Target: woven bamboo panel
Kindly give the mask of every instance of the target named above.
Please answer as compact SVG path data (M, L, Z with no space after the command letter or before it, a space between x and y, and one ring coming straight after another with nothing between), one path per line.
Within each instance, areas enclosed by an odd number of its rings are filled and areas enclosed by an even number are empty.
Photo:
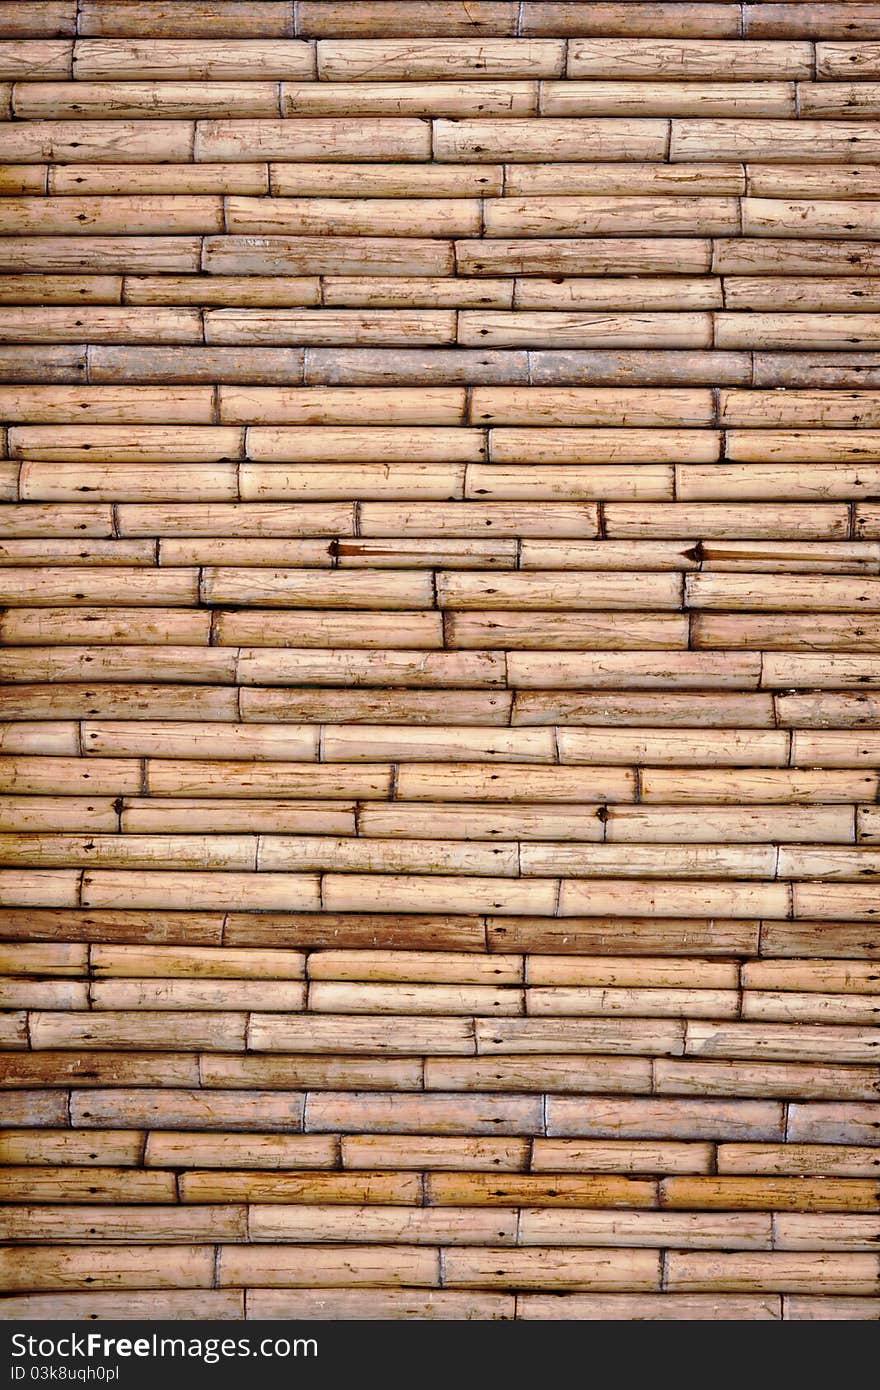
M3 1014L0 1280L10 1318L878 1319L880 1304L880 5L872 3L483 3L32 0L0 6L0 385L2 528L0 547L0 956Z

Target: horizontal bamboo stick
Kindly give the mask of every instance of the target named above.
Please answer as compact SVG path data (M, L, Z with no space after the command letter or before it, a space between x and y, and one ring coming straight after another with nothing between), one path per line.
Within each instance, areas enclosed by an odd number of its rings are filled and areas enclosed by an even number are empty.
M147 165L135 163L106 164L102 165L69 163L49 166L47 191L55 195L74 193L83 195L168 194L260 194L269 192L269 166L265 163L255 162L251 164L177 164Z
M541 839L546 836L581 841L600 841L603 837L603 819L598 814L598 806L570 806L546 804L522 804L512 807L501 805L465 803L445 804L441 802L424 804L410 802L391 806L363 806L358 819L360 833L367 836L392 837L440 833L452 839Z
M418 41L363 39L356 40L322 40L318 45L318 76L328 80L356 81L381 77L429 78L433 76L446 77L448 65L453 64L464 73L485 73L490 76L518 77L559 75L563 70L565 59L565 44L557 39L530 39L523 43L501 40L422 39Z
M184 1053L154 1054L136 1051L104 1052L46 1050L20 1054L4 1054L0 1074L4 1088L36 1083L57 1088L75 1080L79 1086L132 1083L161 1085L194 1086L199 1082L198 1056ZM67 1105L66 1093L61 1091L62 1098Z
M814 1144L870 1143L875 1126L876 1108L868 1103L863 1105L821 1102L805 1102L792 1105L790 1113L791 1140L807 1141Z
M325 1203L360 1206L365 1204L416 1206L421 1204L422 1179L420 1174L405 1172L379 1172L347 1173L289 1170L274 1171L192 1170L179 1175L181 1200L187 1203L243 1202L315 1205ZM345 1252L339 1251L338 1256L345 1259Z
M835 1214L832 1218L824 1214L816 1216L806 1213L780 1214L777 1221L776 1246L782 1249L795 1249L838 1248L869 1250L871 1238L877 1227L876 1218L855 1216L842 1216Z
M742 159L769 163L810 162L817 157L830 163L862 158L871 161L871 155L877 153L871 126L856 121L827 123L813 120L802 120L795 123L770 120L739 120L732 128L717 120L673 120L670 157L673 161Z
M511 652L507 661L508 682L517 689L616 689L621 690L666 688L747 690L756 688L761 675L760 660L745 653L706 654L693 652L678 652L660 655L650 652L591 654L558 652L551 658L533 653ZM787 660L785 681L781 680L782 666L772 667L765 684L794 684L795 660L809 661L810 657ZM852 658L852 670L857 671L860 658ZM853 683L852 678L843 682L835 680L834 685ZM826 683L831 684L833 678L830 672Z
M170 1170L146 1172L136 1169L88 1166L78 1167L68 1164L63 1166L40 1166L4 1167L0 1172L0 1193L5 1201L20 1203L69 1203L79 1205L87 1200L109 1203L167 1203L176 1201L175 1176ZM20 1274L22 1288L34 1288L25 1269Z
M479 725L504 724L508 723L513 697L508 691L444 688L443 707L439 707L431 690L394 689L340 689L326 686L311 690L260 688L256 689L240 688L238 694L244 718L298 717L309 721L320 720L330 714L336 719L349 719L355 722L381 722L398 724L410 720L420 725L445 723L448 718Z
M529 989L525 997L525 1011L531 1016L595 1016L602 1014L647 1017L699 1017L728 1018L737 1016L737 1001L730 992L718 990L670 990L627 988L621 989L559 988Z
M798 84L804 114L814 117L826 117L850 116L859 113L869 115L876 110L876 85L864 82L823 82Z
M232 1242L245 1239L247 1232L247 1213L244 1207L227 1206L185 1207L136 1207L88 1206L81 1208L45 1204L7 1209L7 1215L0 1227L4 1240L52 1243L66 1241L87 1244L91 1241L183 1243L189 1241L210 1243L214 1239Z
M546 612L540 614L540 631L536 631L536 615L531 612L522 613L508 610L489 610L477 612L448 612L445 617L447 644L449 648L562 649L582 650L586 645L593 649L673 649L686 647L688 641L687 620L679 614L564 613Z
M84 871L81 887L81 902L86 907L111 907L116 904L137 908L148 907L187 909L214 908L234 908L248 901L270 910L317 909L321 902L317 875L290 873L267 873L256 876L251 873L218 871L155 870L146 875L123 869L96 869Z
M855 1211L876 1212L880 1201L880 1186L875 1182L859 1179L822 1178L728 1177L697 1177L670 1177L661 1182L661 1204L669 1207L730 1208L817 1211Z
M210 720L233 719L236 712L235 690L219 686L194 686L148 683L131 686L121 683L110 683L96 689L89 683L72 683L62 687L31 682L0 692L0 706L4 713L14 718L26 713L40 713L43 717L92 715L108 717L149 713L151 717L196 714Z
M346 309L290 310L232 309L208 309L204 318L204 333L208 343L241 343L248 346L254 343L306 343L320 346L329 343L377 343L407 345L412 342L439 345L456 342L456 311L444 310L428 310L378 309L373 311ZM342 270L346 263L336 259L335 268Z
M651 806L609 806L604 838L610 842L670 842L699 840L703 842L745 843L766 841L827 842L852 843L851 809L847 806L748 806L738 807L704 806L697 809Z
M827 33L831 38L868 37L865 24L857 19L850 26L845 23L846 15L838 5L827 5L823 12L821 29L817 21L800 14L789 5L782 11L776 12L765 4L752 13L747 20L748 33L766 37L811 36L817 33Z
M456 242L455 251L459 274L479 276L508 275L523 276L560 274L572 276L598 274L703 275L713 264L712 242L704 238L666 237L656 239L608 237L560 239L486 239ZM680 343L634 342L622 346L647 348L676 347L683 348L693 343L693 331L700 327L699 346L711 347L708 320L698 318L690 320L692 336ZM609 334L606 342L596 341L597 333L594 329L593 341L585 346L616 348L621 345L617 336ZM702 372L689 354L690 370L698 381L705 381L705 367ZM553 348L557 339L548 334L548 341L535 343L536 347ZM675 324L669 319L666 326L674 333ZM667 383L666 373L662 373L662 385ZM681 364L687 373L687 362Z
M679 1055L683 1050L683 1024L674 1020L642 1020L596 1019L560 1022L555 1020L530 1019L476 1020L476 1052L492 1058L505 1055L560 1053L596 1053L614 1055Z
M95 946L90 953L90 969L98 978L115 977L171 977L182 976L227 977L235 979L300 979L304 976L305 956L299 952L285 950L253 951L230 948L211 952L198 948L113 947Z
M524 1013L523 995L520 991L484 985L347 983L323 981L309 985L309 1009L316 1012L380 1013L434 1015L478 1014L495 1017Z
M488 236L541 237L579 233L590 235L645 233L664 235L724 236L736 233L739 228L739 204L737 198L709 197L645 197L607 196L600 198L577 196L485 199L482 224ZM664 83L647 94L628 83L623 91L631 95L610 97L606 84L549 84L542 86L542 108L549 114L585 114L600 107L668 110L676 104L676 84ZM783 89L783 101L786 105L792 100ZM710 96L713 89L702 88ZM469 235L467 228L458 235Z
M62 234L81 233L85 235L108 233L113 234L146 233L155 217L161 216L170 232L189 233L207 233L223 231L223 204L220 198L179 196L170 198L145 195L139 198L119 197L7 198L0 213L0 225L4 232L31 233L41 232ZM56 95L49 103L53 109L59 105ZM139 102L133 100L133 114L138 114ZM87 95L83 105L88 109Z
M301 41L226 38L215 49L195 39L139 38L136 42L122 38L79 38L73 48L73 75L80 80L115 80L129 76L180 77L202 81L230 77L249 81L277 77L308 77L314 74L314 47Z
M282 306L315 306L320 303L320 287L317 277L279 277L267 285L267 277L228 276L211 280L192 276L126 276L123 282L123 296L126 303L137 305L149 304L204 305L215 307L238 305L260 306L270 304Z
M735 1321L780 1320L782 1299L776 1294L725 1294L722 1299L715 1294L592 1294L526 1293L517 1297L518 1317L527 1320L566 1320L574 1318L589 1321L634 1320ZM842 1300L820 1299L823 1309L832 1302L838 1303ZM864 1298L850 1301L865 1304ZM730 6L717 6L720 11Z
M452 272L454 257L451 245L439 239L350 236L307 237L291 235L267 237L229 236L206 238L203 243L204 269L215 275L275 275L372 274L386 276L442 276ZM454 341L454 337L436 336L440 326L452 328L451 316L434 319L435 336L424 339L426 344ZM247 346L255 341L256 321L252 320ZM402 346L408 346L413 339L407 334L398 339ZM339 331L335 341L347 341ZM304 324L302 316L289 322ZM336 324L345 324L336 314ZM405 322L414 322L412 314ZM293 340L299 342L302 338L295 335Z
M632 195L661 193L711 195L733 195L745 192L745 175L740 165L713 163L683 166L660 163L626 163L577 161L570 163L529 164L527 168L514 164L504 166L504 191L511 196L522 196L592 194ZM494 190L486 188L487 196L497 196Z
M340 1207L303 1207L253 1206L249 1213L250 1234L254 1241L276 1241L289 1243L336 1241L347 1238L394 1243L468 1245L512 1245L516 1243L516 1212L510 1211L476 1212L469 1208L453 1208L416 1210L401 1207L352 1209Z
M558 1211L550 1208L523 1212L521 1218L521 1244L528 1246L556 1245L561 1246L614 1247L618 1246L661 1247L668 1244L678 1249L767 1249L770 1245L770 1219L759 1214L727 1213L714 1219L706 1214L629 1212L619 1213Z
M637 1140L545 1140L539 1138L533 1141L531 1171L625 1172L650 1174L661 1170L667 1173L705 1173L710 1171L715 1151L710 1143ZM699 1239L699 1227L704 1220L702 1216L679 1228L679 1240L686 1230L692 1239ZM594 1244L603 1227L588 1220L583 1223L583 1231L588 1237L587 1243ZM615 1219L609 1234L626 1231L624 1243L631 1244L631 1237L625 1226L618 1227ZM559 1243L580 1243L577 1239L559 1234Z
M427 1176L427 1201L429 1205L444 1207L449 1205L558 1207L645 1208L655 1205L656 1183L644 1179L614 1175L534 1175L467 1173L435 1173Z
M825 1065L815 1062L809 1063L750 1060L746 1062L726 1060L658 1060L654 1065L656 1089L660 1094L733 1095L758 1094L769 1097L795 1098L810 1097L842 1098L849 1102L868 1099L880 1094L880 1083L870 1067Z
M391 685L403 688L500 688L505 682L504 658L496 653L485 651L469 653L447 652L430 653L407 651L366 652L350 649L317 652L309 649L264 649L242 648L237 663L237 678L242 685L289 685L291 673L296 670L303 685L356 687L365 686L383 687Z
M384 1055L407 1055L416 1052L468 1055L475 1051L473 1027L467 1020L452 1018L422 1020L403 1017L394 1020L391 1028L387 1016L380 1022L370 1017L334 1016L326 1015L306 1020L257 1014L251 1018L249 1026L249 1046L256 1051L282 1051L365 1053Z
M0 623L0 630L7 645L76 645L105 644L134 642L194 646L208 646L210 641L210 614L177 609L126 609L91 607L72 610L67 607L39 607L39 609L12 609Z
M290 1287L314 1285L316 1277L326 1278L328 1283L344 1286L430 1286L439 1284L439 1251L412 1246L350 1246L344 1253L323 1247L271 1245L239 1247L233 1245L220 1247L218 1275L221 1285L259 1284L264 1287Z
M637 285L624 278L613 278L606 281L571 278L560 282L548 279L517 278L514 283L512 304L497 300L491 307L548 310L560 305L578 306L586 310L608 309L625 311L635 308L650 310L684 310L721 308L723 296L720 282L707 277L678 279L670 277L641 280ZM488 282L476 280L476 288Z
M490 761L541 763L554 762L558 756L552 730L532 729L504 730L443 726L427 731L405 727L387 729L382 726L329 724L323 728L321 747L322 761L333 762L390 760L395 762Z
M454 910L468 912L498 911L515 914L553 911L559 886L554 879L511 880L472 876L337 873L332 872L322 875L321 894L325 906L334 911L371 911L387 905L404 912ZM307 876L279 875L285 882Z
M645 801L683 804L693 800L719 803L756 802L774 803L821 802L829 804L876 799L878 783L873 773L855 770L722 769L699 769L682 772L658 768L645 770L642 789Z
M195 1245L130 1247L106 1246L50 1246L30 1250L4 1247L0 1253L0 1278L6 1290L56 1290L87 1288L113 1289L142 1288L172 1289L180 1286L194 1288L211 1288L214 1255L212 1247Z
M241 4L226 5L222 11L217 4L199 0L187 0L170 12L163 10L161 4L140 0L134 13L130 12L130 0L120 4L101 0L86 0L79 30L84 35L140 37L144 32L160 37L220 36L224 37L275 36L289 37L294 34L293 18L277 0L258 0L249 10Z
M474 956L466 953L444 952L341 950L326 949L310 953L308 960L308 975L310 980L399 981L436 983L521 984L524 964L519 956Z
M6 1163L37 1163L41 1165L70 1162L79 1165L85 1163L124 1168L138 1168L146 1135L139 1130L105 1130L100 1134L80 1134L67 1130L5 1130L0 1139L0 1151Z
M27 945L0 945L0 964L4 975L22 975L79 976L87 973L88 951L86 947L74 944L25 944Z
M397 163L382 164L312 163L285 162L269 165L272 193L283 196L324 197L452 197L500 196L504 185L503 166L419 164L403 168ZM378 91L395 91L401 96L407 91L405 83L393 84L375 84ZM357 88L347 87L345 91L355 97L371 89L367 84L359 84ZM262 192L263 188L234 191ZM435 85L433 91L440 95L439 87L445 83ZM229 166L241 170L248 166Z
M44 161L116 163L122 160L141 163L187 162L191 157L194 123L185 121L112 121L38 120L5 127L0 137L0 156L6 162L39 163Z
M19 77L23 78L55 75L70 76L74 44L62 39L48 39L24 43L4 41L2 52L2 69L4 77Z
M664 158L665 124L662 120L585 120L548 118L539 122L524 120L467 120L454 122L438 118L433 124L434 157L439 160L457 162L539 161L608 158L619 160L650 160ZM741 158L738 150L731 158Z
M805 85L788 82L749 82L741 80L726 83L718 81L696 83L666 79L660 81L628 80L624 83L596 81L541 82L541 111L549 116L565 117L579 115L705 117L790 117L796 115L796 91ZM850 110L840 110L835 114L850 115ZM818 114L830 114L823 108Z
M80 982L66 981L50 981L0 982L0 997L3 1007L10 1008L82 1009L89 1007L88 987Z
M877 64L875 47L869 44L822 42L816 47L817 74L823 78L835 78L849 76L863 76L868 77L877 75Z
M338 1153L338 1142L332 1137L279 1133L205 1134L200 1130L185 1132L151 1130L146 1142L144 1161L148 1167L195 1166L206 1168L330 1168L335 1166Z
M684 1100L634 1099L593 1100L583 1097L548 1097L547 1132L550 1136L656 1138L720 1140L782 1140L784 1133L784 1112L782 1105L767 1101L688 1099Z
M737 79L785 76L808 78L812 75L812 49L810 43L792 41L734 42L704 38L687 39L659 37L632 39L610 38L579 38L569 43L567 73L574 77L644 77L726 78L734 75ZM700 21L706 25L707 16L701 13Z
M876 306L877 294L873 279L867 276L855 276L824 280L808 277L752 276L726 276L723 283L726 304L732 309L777 310L803 310L811 304L824 311L850 311L862 308L870 310Z
M34 560L60 565L131 565L155 566L156 560L156 544L149 541L124 541L101 538L96 540L53 537L47 534L47 538L28 538L15 536L11 539L0 542L0 563L7 565L25 564ZM53 528L53 519L64 527L64 508L59 515L51 506L47 509L37 508L41 512L48 510L46 529L48 534ZM24 526L16 529L27 529L23 514L20 519ZM70 529L75 530L75 524L71 524Z
M249 1090L254 1086L264 1089L335 1089L357 1087L364 1090L384 1090L390 1087L403 1091L421 1089L422 1062L417 1058L389 1058L323 1055L318 1054L236 1055L205 1052L198 1059L197 1076L203 1085ZM399 1164L384 1162L381 1167L412 1167L408 1161ZM369 1162L361 1166L373 1169L377 1164Z
M434 1094L422 1096L389 1094L333 1093L311 1094L308 1099L305 1124L306 1131L357 1133L491 1134L529 1135L541 1132L543 1124L540 1098L487 1095Z
M842 505L808 505L787 502L765 503L740 502L736 505L689 501L667 505L662 509L645 507L639 504L610 502L604 511L608 533L613 538L670 537L673 531L678 535L711 532L716 539L813 539L844 540L848 532L849 509ZM712 470L713 475L723 472L724 465L716 464Z
M866 606L874 605L880 592L880 581L873 577L841 578L829 575L764 576L713 573L685 576L685 602L688 607L754 611L774 608L781 611L864 611Z
M51 1090L15 1090L7 1094L4 1108L8 1122L11 1126L63 1126L69 1117L65 1115L68 1099L68 1092ZM25 1022L22 1016L7 1014L4 1018L4 1047L11 1049L26 1044L27 1039L20 1036L27 1028L18 1028L18 1036L13 1036L13 1026ZM6 1056L15 1058L15 1051L9 1051Z
M183 1013L158 1010L94 1014L53 1012L35 1013L31 1019L31 1045L36 1048L109 1049L126 1049L161 1052L171 1047L183 1051L217 1048L222 1051L240 1051L244 1050L247 1016L239 1013Z
M294 122L269 119L240 121L224 119L200 121L196 127L195 158L199 161L249 162L256 158L281 161L293 155L297 161L308 159L361 159L397 162L424 159L430 155L431 123L415 118L359 120L356 125L339 118L298 119Z
M713 876L720 878L769 878L774 876L776 855L774 850L763 846L667 845L663 844L619 847L615 845L591 845L546 842L539 844L523 844L519 852L522 875L559 875L567 879L603 877L652 879L672 877L701 879ZM569 901L571 884L566 884L562 900Z
M114 276L49 276L31 275L10 276L0 291L4 303L103 303L112 304L121 302L122 278Z
M701 389L668 388L656 390L648 400L642 393L625 388L564 388L538 387L527 390L488 386L475 388L470 395L470 420L475 424L502 425L597 425L601 426L710 425L714 420L714 408L710 393ZM536 291L536 282L524 281L521 293ZM554 284L553 288L558 302L559 286ZM573 282L573 289L579 287L580 282Z
M262 1130L291 1132L302 1131L305 1098L302 1094L278 1091L182 1091L163 1088L155 1090L91 1090L71 1093L72 1123L88 1128L100 1129L105 1126L132 1125L136 1116L150 1116L157 1128L191 1129L197 1121L200 1128L242 1130L256 1127Z
M824 1176L852 1178L875 1177L878 1165L876 1148L839 1145L805 1145L788 1143L784 1145L721 1144L718 1150L718 1172L724 1174L764 1174L786 1176L803 1175L809 1177L820 1171ZM852 1244L846 1241L844 1233L840 1232L837 1237L839 1249L845 1244L852 1249ZM863 1238L860 1248L871 1249L867 1239Z
M751 614L745 615L695 614L690 625L693 648L738 647L793 650L814 648L818 640L826 649L866 651L876 647L878 636L874 623L861 617L821 614L790 616L786 614Z
M241 790L254 796L305 795L320 793L363 798L386 797L391 790L391 766L381 764L362 765L340 763L332 767L300 762L260 762L195 759L154 758L147 762L147 788L150 794L161 796L181 794L233 797ZM112 761L102 758L94 767L103 769ZM139 785L129 790L141 790Z
M671 1253L669 1257L669 1288L680 1290L713 1289L719 1291L781 1291L799 1293L820 1289L823 1294L874 1293L877 1287L876 1261L870 1255L846 1255L766 1253L760 1252L744 1256L695 1253Z
M367 233L390 236L479 236L482 227L481 204L473 199L368 200L335 198L327 199L246 198L234 196L225 200L226 230L235 235L286 233L292 235L359 235ZM217 231L223 227L203 227L198 230ZM718 230L730 230L726 225Z
M387 12L380 3L369 0L356 17L350 16L343 3L306 4L297 21L297 33L322 37L335 37L343 35L390 37L418 35L423 24L417 5L405 3L392 13ZM442 36L469 36L514 35L518 28L512 4L506 3L480 3L474 8L458 0L440 0L436 16L432 16L432 31ZM466 45L465 52L471 52L474 45Z
M69 913L50 909L25 911L13 909L5 909L0 915L4 940L58 941L70 933L72 940L84 942L93 941L111 943L165 942L181 944L220 945L224 921L222 913L152 913L127 911L86 913L82 912Z
M585 1088L597 1093L625 1091L646 1092L650 1087L650 1064L646 1059L630 1057L574 1056L550 1054L515 1058L498 1056L451 1061L425 1058L425 1088L467 1091L475 1086L502 1093L509 1087L525 1092L556 1091L564 1093L581 1091ZM537 1149L532 1150L532 1168L537 1169Z
M538 311L507 314L463 309L459 316L457 342L470 347L484 341L490 346L513 347L547 347L559 344L564 346L606 348L620 345L626 347L681 348L696 341L701 347L711 345L712 323L708 315L699 313L606 315L589 315L565 312L542 313ZM725 332L722 347L744 347L777 345L769 334L766 343L745 327L738 336L736 331ZM815 345L824 347L833 336L833 323ZM872 345L867 322L863 331L866 346ZM841 324L838 332L847 331L851 325ZM556 259L548 249L547 259ZM729 316L723 316L723 323L727 323ZM820 332L814 324L813 333Z
M429 276L410 278L343 276L327 276L322 281L323 301L326 305L384 307L411 306L438 307L480 307L513 308L514 284L511 280L482 281L473 279Z
M661 716L665 727L689 726L718 727L737 724L753 727L765 727L773 722L773 700L766 695L712 691L684 693L673 691L665 692L661 711L651 695L638 691L618 692L608 691L590 692L517 690L511 723L518 724L605 724L656 725Z
M291 935L296 943L318 948L341 946L352 948L438 950L447 949L481 951L486 947L483 924L478 917L385 913L348 916L332 913L268 914L265 918L247 912L229 914L225 934L227 942L261 946Z
M797 990L871 994L878 992L878 971L869 962L847 961L790 960L749 961L743 965L742 980L746 987L785 990Z
M865 1027L792 1023L731 1023L717 1024L694 1021L688 1023L686 1029L685 1051L688 1056L704 1056L746 1058L756 1054L772 1060L795 1061L810 1057L816 1062L849 1063L866 1063L876 1059L876 1033Z
M174 980L110 980L96 982L89 987L89 1000L93 1008L118 1010L163 1008L174 1009L245 1009L251 1007L273 1008L281 1012L302 1010L305 1006L306 995L304 986L286 981L244 981Z
M154 644L122 648L88 646L77 648L51 647L8 649L0 664L3 680L14 683L23 682L36 676L46 681L69 681L77 683L87 677L94 681L146 681L152 676L167 681L217 681L231 683L235 675L235 652L209 651L191 646L158 646ZM96 780L95 790L108 790ZM46 790L46 786L35 786L33 790ZM80 785L74 780L73 789Z
M757 925L746 921L693 919L588 917L559 919L531 917L520 921L491 916L488 920L488 941L491 949L551 952L566 955L576 952L584 954L630 954L641 956L649 949L658 955L676 955L696 950L705 955L754 954L757 950Z
M152 1289L148 1291L136 1290L8 1295L6 1305L11 1315L52 1320L68 1317L94 1319L136 1319L141 1317L164 1316L176 1320L197 1320L201 1318L233 1319L244 1317L244 1294L243 1290L175 1289L168 1291Z
M138 267L141 273L170 271L184 273L198 271L200 263L200 238L192 236L167 238L135 237L96 237L73 241L65 237L41 238L38 245L33 238L4 238L0 263L5 271L75 272L100 270L117 271L129 269L131 255L138 256ZM74 352L65 358L72 363L77 360ZM78 374L71 379L80 379Z
M414 1319L433 1320L455 1319L510 1320L514 1317L515 1299L513 1294L442 1289L340 1288L328 1289L248 1289L245 1295L251 1318L275 1317L308 1317L320 1320L333 1320L340 1313L353 1320L380 1318L392 1320ZM241 1292L228 1290L228 1296L241 1298ZM858 1304L872 1301L859 1299Z
M586 1288L594 1290L649 1290L659 1288L659 1257L650 1251L628 1250L575 1252L539 1247L520 1251L499 1250L493 1251L450 1249L445 1257L447 1282L453 1286L506 1288Z
M782 273L798 275L830 276L875 273L877 264L876 244L873 240L849 241L830 238L809 240L774 239L762 236L757 238L717 239L713 245L712 267L715 272L747 275ZM808 348L811 343L798 341L798 348Z

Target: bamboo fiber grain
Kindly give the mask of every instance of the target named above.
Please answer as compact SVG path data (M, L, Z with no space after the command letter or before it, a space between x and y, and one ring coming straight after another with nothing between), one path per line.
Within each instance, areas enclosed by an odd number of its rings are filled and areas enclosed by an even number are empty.
M866 4L600 3L44 0L0 7L0 727L1 1285L7 1318L880 1319L880 175L878 5Z

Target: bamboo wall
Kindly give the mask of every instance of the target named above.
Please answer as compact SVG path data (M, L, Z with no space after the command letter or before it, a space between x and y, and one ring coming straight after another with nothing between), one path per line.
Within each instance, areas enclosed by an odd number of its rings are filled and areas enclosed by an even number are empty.
M5 1005L2 1278L9 1316L869 1319L880 1317L880 804L880 4L128 2L1 3L0 392L3 458L0 954Z

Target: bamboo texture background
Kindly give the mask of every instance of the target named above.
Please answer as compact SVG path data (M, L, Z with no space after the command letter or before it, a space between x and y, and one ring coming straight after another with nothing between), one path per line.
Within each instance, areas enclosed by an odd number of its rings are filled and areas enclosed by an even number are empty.
M880 661L880 4L162 2L0 3L0 301L2 752L0 760L0 960L3 970L2 1282L6 1316L871 1319L880 1316Z

